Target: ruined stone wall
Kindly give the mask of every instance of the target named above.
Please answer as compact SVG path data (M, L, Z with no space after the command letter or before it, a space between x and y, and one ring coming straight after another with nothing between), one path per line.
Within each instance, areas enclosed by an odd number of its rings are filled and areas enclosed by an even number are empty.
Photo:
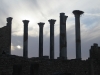
M90 53L90 58L99 60L100 62L100 46L99 48L98 44L94 43L94 44L95 45L91 46Z
M20 65L21 67L21 75L53 75L51 74L59 72L66 73L71 73L73 75L90 75L90 69L89 60L78 60L74 59L70 60L64 60L50 59L46 59L32 58L30 59L17 56L13 55L4 55L0 56L0 74L3 73L6 75L12 75L13 71L14 71L13 66L16 65ZM96 72L99 71L100 71L100 70L97 63L93 63L94 67L95 65L94 70L95 72L94 71L95 75L100 75ZM33 64L36 64L37 62L38 67L37 67ZM33 72L34 72L34 74L30 74ZM95 70L95 69L99 69L97 70ZM40 74L37 74L38 73Z
M58 72L67 73L65 74L70 73L73 75L88 75L89 74L89 70L88 66L89 68L88 62L83 61L79 60L48 60L50 61L41 62L43 63L40 67L40 73L44 75L50 75L54 73Z
M12 53L10 51L11 39L11 28L9 26L5 26L1 28L0 29L0 53L1 55L3 51L7 54L8 54Z
M10 57L9 55L2 55L0 56L0 74L4 73L4 75L12 75L13 72L13 67L14 65L21 65L22 66L22 74L21 75L26 75L24 73L26 73L26 72L28 73L29 72L28 67L31 67L29 66L30 65L28 59L25 59L23 57L15 56L15 55L11 55ZM28 72L27 71L28 71ZM28 75L28 74L27 74Z
M94 75L100 75L100 61L95 59L94 59L93 63ZM99 62L99 63L98 64L98 62Z

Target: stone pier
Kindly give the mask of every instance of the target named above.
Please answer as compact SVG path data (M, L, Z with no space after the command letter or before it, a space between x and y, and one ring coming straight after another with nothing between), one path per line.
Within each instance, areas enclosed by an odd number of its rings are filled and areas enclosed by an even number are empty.
M100 54L98 53L99 47L97 43L94 43L92 47L91 45L90 54L90 58L94 59L99 57Z
M28 26L29 20L23 20L24 26L24 35L23 40L24 38L23 47L23 57L28 58Z
M50 59L54 59L54 25L56 21L57 20L51 19L49 20L48 20L50 24Z
M9 27L8 29L10 29L8 30L9 31L9 34L10 36L9 36L9 53L8 54L11 55L11 31L12 31L12 19L14 18L10 17L7 18L7 25ZM9 30L10 30L10 31Z
M66 20L68 16L65 16L65 13L60 13L60 58L63 59L67 59L67 47L66 34Z
M80 15L81 15L85 12L78 10L74 10L73 13L75 16L75 27L76 39L76 59L81 59L81 42L80 29Z
M40 22L39 24L38 22L39 28L39 57L43 57L43 27L45 23Z

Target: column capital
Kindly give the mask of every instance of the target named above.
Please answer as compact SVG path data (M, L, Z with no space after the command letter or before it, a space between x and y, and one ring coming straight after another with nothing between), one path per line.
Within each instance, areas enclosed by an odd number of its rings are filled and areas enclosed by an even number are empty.
M65 19L67 19L69 17L65 15Z
M26 25L27 24L28 26L29 20L22 20L22 22Z
M8 17L7 20L8 23L11 23L13 18L12 17Z
M65 23L65 21L66 21L68 16L65 15L65 13L60 13L60 22Z
M65 22L67 20L68 16L65 15Z
M80 10L75 10L72 12L74 15L78 15L79 16L83 14L84 12Z
M61 14L60 12L60 16L65 16L65 13L62 12Z
M39 26L42 26L46 23L41 22L38 23Z
M55 19L51 19L47 21L51 24L55 24L56 20Z

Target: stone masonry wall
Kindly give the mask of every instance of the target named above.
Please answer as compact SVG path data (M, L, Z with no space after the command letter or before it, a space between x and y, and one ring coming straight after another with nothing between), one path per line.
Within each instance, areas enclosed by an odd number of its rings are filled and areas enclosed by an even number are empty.
M3 51L8 54L12 53L10 51L10 47L11 43L10 45L11 41L11 35L10 34L11 30L9 26L5 26L1 28L0 29L0 53L1 55Z
M51 59L47 59L31 58L25 58L13 55L1 55L0 58L0 75L3 73L5 74L3 75L12 75L13 71L13 66L16 65L20 65L22 66L21 75L37 75L36 73L36 69L35 71L36 67L34 70L33 68L34 74L30 74L31 72L31 64L37 63L38 65L39 63L39 67L37 72L39 73L38 75L52 75L54 73L58 72L67 73L71 73L73 75L90 75L89 60L78 60L74 59L70 60L65 60ZM99 68L98 71L100 70ZM32 67L34 68L34 66ZM98 68L97 66L96 68Z
M94 43L93 47L92 45L90 51L90 56L92 59L96 59L100 61L100 46L99 48L98 44Z

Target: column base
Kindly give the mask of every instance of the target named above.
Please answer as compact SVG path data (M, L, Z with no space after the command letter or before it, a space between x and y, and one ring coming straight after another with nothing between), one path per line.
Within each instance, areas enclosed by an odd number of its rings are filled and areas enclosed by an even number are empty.
M67 57L57 57L57 59L60 59L67 60Z
M41 56L43 57L38 57L41 59L49 59L49 56Z
M78 60L82 60L82 58L75 58Z

